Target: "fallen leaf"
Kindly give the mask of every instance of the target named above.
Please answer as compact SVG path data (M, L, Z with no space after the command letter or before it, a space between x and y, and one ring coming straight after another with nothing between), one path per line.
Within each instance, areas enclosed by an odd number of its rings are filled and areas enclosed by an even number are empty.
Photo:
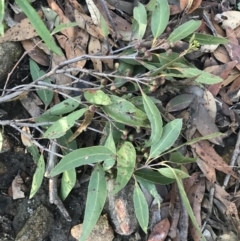
M218 23L222 23L221 27L224 29L229 28L234 29L240 26L240 12L238 11L226 11L220 14L216 14L215 18L214 18Z
M100 26L100 16L101 14L98 7L96 5L93 0L86 0L86 3L88 7L88 9L90 13L92 20L94 24Z
M16 199L25 198L25 195L23 191L22 193L21 187L23 183L23 181L19 174L14 178L14 179L12 183L12 189L13 197L14 201Z
M170 226L170 223L168 219L166 218L162 220L162 221L155 225L155 226L150 234L149 239L148 237L148 241L164 241L166 237L168 234Z
M96 38L92 36L91 35L90 40L88 46L88 53L91 55L95 55L101 53L101 46L100 41ZM94 67L94 70L101 73L102 71L102 63L100 59L91 59L92 62Z

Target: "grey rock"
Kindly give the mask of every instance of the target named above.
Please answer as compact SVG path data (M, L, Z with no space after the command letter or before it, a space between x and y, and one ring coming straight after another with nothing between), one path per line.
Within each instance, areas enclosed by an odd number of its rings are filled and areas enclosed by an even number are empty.
M8 74L12 69L17 60L19 59L23 51L21 44L17 42L7 42L0 44L0 86L3 86L5 81Z
M43 205L41 204L35 211L33 214L27 221L21 230L17 235L15 241L42 241L48 234L53 224L53 216L51 212Z
M110 179L107 183L108 193L108 197L106 205L106 210L115 229L115 232L121 235L125 235L127 236L131 234L137 230L139 226L136 218L134 209L133 198L134 182L131 180L121 191L114 195L111 195L110 193L114 186L114 181Z

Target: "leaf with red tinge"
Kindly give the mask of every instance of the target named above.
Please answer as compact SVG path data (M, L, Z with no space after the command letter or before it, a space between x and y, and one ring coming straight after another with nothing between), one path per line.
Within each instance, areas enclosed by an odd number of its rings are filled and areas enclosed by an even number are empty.
M164 241L166 237L168 234L170 227L170 223L168 219L166 218L162 220L162 221L157 224L156 224L151 233L148 239L148 241Z

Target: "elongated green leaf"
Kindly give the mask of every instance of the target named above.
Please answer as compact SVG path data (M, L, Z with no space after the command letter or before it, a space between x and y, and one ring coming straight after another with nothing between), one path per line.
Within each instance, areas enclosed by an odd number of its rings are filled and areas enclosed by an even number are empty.
M80 102L80 96L78 96L76 97L70 98L63 101L57 104L52 107L47 111L42 114L42 116L50 115L49 116L61 115L69 113L73 111L79 106Z
M49 31L40 18L38 14L30 4L28 0L16 0L16 2L28 18L33 26L36 30L39 35L50 49L55 53L60 56L62 53L61 49L58 47L54 41L54 40Z
M151 182L138 177L136 177L136 178L140 185L150 192L150 193L157 202L158 204L159 210L160 208L160 204L162 200L162 199L159 194L157 190L156 185Z
M107 187L103 169L102 168L100 164L96 165L93 172L92 172L88 188L88 192L87 196L86 207L84 217L82 233L80 238L79 241L85 241L90 234L92 230L95 226L100 216L104 206L107 196Z
M218 36L209 35L200 33L196 33L195 32L194 37L195 35L194 40L197 40L201 45L216 44L225 44L229 42L229 40L222 37L216 37ZM189 41L191 37L190 36L185 39L188 41Z
M158 156L163 152L170 148L174 143L177 139L180 133L182 126L182 120L180 119L175 119L164 126L162 135L158 143L155 144L151 146L150 152L149 159L154 158Z
M58 138L64 135L66 132L68 130L74 125L76 120L77 120L86 112L87 108L83 108L83 109L76 111L72 113L67 116L60 119L50 126L47 130L43 135L43 138L47 138L52 139Z
M134 146L129 142L123 142L123 143L120 148L117 152L117 177L115 182L115 186L112 192L114 194L121 190L128 182L132 176L134 171L136 160L136 152Z
M38 149L37 146L33 145L27 147L27 151L32 155L32 158L36 164L37 164L40 157L40 154Z
M194 158L188 157L183 156L180 152L172 152L170 155L170 162L181 164L190 163L196 162L197 158L198 157Z
M101 90L86 90L82 93L84 93L84 96L86 100L93 104L100 105L108 105L112 103L108 95L106 94Z
M203 241L207 241L206 240L201 231L200 227L199 227L194 214L188 199L185 191L183 185L182 181L175 173L173 169L172 171L175 176L175 180L176 178L177 185L179 189L179 192L185 207L195 228L196 228L199 234L200 234Z
M142 93L144 108L149 120L150 120L151 130L151 135L149 140L145 145L145 147L148 147L157 143L160 139L162 134L163 128L163 124L162 119L160 113L158 109L151 99L144 93L142 91Z
M40 70L40 69L36 62L31 59L30 60L30 71L33 81L34 81L46 74L44 71ZM50 104L53 98L53 91L46 89L42 90L37 90L37 93L41 100L42 100L46 107ZM51 83L51 80L48 78L44 80L44 82L49 83Z
M114 153L108 148L103 146L94 146L92 147L83 148L76 150L75 150L63 157L60 161L51 172L50 174L52 177L57 175L65 171L84 165L96 163L101 162L105 160L111 159L115 159L116 158Z
M110 96L110 98L112 102L110 105L101 107L105 113L118 122L131 126L136 126L134 127L140 126L147 127L148 125L148 119L146 114L140 110L135 107L132 103L122 98L115 96Z
M196 77L195 81L200 83L209 84L213 84L218 83L223 81L223 79L217 76L207 72L199 70L200 69L194 68L181 67L178 67L174 68L170 68L168 69L176 70L184 75L182 76L188 78Z
M154 42L164 31L169 21L170 11L169 5L167 0L157 0L156 3L155 8L152 13L151 24L151 28L154 38Z
M61 180L60 196L63 201L66 197L67 197L74 186L76 182L76 172L74 168L63 172L63 174ZM77 145L76 140L74 140L70 142L68 142L68 140L73 134L71 130L68 130L65 135L61 137L58 139L58 143L63 147L61 148L64 155L66 155L72 151L70 150L75 150L77 149Z
M53 31L52 30L51 35L53 35L67 28L77 26L79 25L75 22L70 22L68 23L63 23L55 27Z
M3 23L4 15L5 5L5 1L4 0L0 0L0 36L4 34L4 27Z
M147 168L143 168L145 169L140 169L134 172L134 175L137 176L138 180L140 178L149 182L155 183L158 184L166 185L174 182L176 180L174 179L169 178L165 176L164 176L158 172Z
M134 8L133 12L133 16L137 23L136 29L134 30L133 31L135 37L140 40L142 39L145 33L147 25L147 13L145 8L144 5L139 2L138 2L137 6Z
M33 177L32 185L29 199L31 199L36 193L39 189L41 185L44 175L45 169L45 164L44 160L43 155L41 155L38 161L36 170Z
M191 34L199 28L201 24L201 22L200 20L198 21L191 20L181 25L174 30L170 35L168 39L169 42L173 43L177 41L181 40L185 38Z
M114 153L116 153L116 147L113 137L111 129L106 140L104 146L108 148ZM111 169L114 165L116 160L114 159L111 159L104 161L103 165L104 171Z
M133 196L134 207L136 216L140 226L145 233L147 233L148 224L149 220L149 211L147 202L144 195L141 190L137 183L135 185Z
M158 169L158 172L167 177L173 179L177 176L180 179L188 178L189 176L188 174L178 169L171 168L165 167L167 168L162 168Z
M154 10L157 3L157 0L150 0L148 4L146 6L147 11L151 12L152 11Z

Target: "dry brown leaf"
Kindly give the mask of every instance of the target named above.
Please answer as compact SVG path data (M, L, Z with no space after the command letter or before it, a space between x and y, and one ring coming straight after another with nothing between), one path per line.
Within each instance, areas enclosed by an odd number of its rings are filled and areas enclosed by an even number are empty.
M23 181L19 174L14 178L14 179L12 183L12 187L13 199L16 199L25 198L25 195L23 191L22 193L21 187L23 183Z
M28 39L30 40L25 40L21 41L23 48L27 51L29 56L36 62L44 66L49 66L50 64L50 60L49 58L44 51L37 46L35 44L32 39Z
M58 14L60 23L62 24L63 23L70 23L70 21L64 14L60 7L56 4L54 0L48 0L48 4L50 8ZM67 28L66 28L62 30L61 29L61 33L68 37L69 40L73 42L75 38L75 31L74 27L69 27Z
M202 140L204 141L198 141L200 142L191 145L193 149L201 159L214 168L222 172L230 175L237 179L240 179L240 175L234 172L231 167L227 165L224 161L221 156L219 156L213 148L208 141Z
M209 115L213 120L215 122L217 110L216 102L214 97L211 92L205 89L204 92L203 98L205 101L204 106L207 111Z
M169 7L170 5L170 15L174 15L179 13L182 12L181 8L177 5L171 5L170 3Z
M104 63L107 68L112 70L114 67L114 60L112 59L101 59L103 63ZM109 50L109 46L105 41L101 43L101 51L103 54L104 55L108 55Z
M93 22L94 24L100 26L100 18L101 14L98 7L96 5L93 0L86 0L86 1L88 8L89 11Z
M187 195L190 203L191 204L194 215L199 226L200 228L201 226L201 203L203 199L205 191L205 178L201 178L199 181L192 186ZM201 236L194 226L190 220L189 228L192 236L192 237L194 240L195 241L199 241L201 240Z
M67 0L73 7L74 10L75 8L78 12L82 13L86 13L85 12L83 8L77 1L78 0Z
M119 9L131 15L133 14L133 10L134 6L133 2L130 2L129 0L129 2L121 0L107 0L108 4L109 5L114 6L115 9Z
M21 137L22 143L23 143L25 147L29 147L33 145L33 144L30 138L28 137L23 133L21 133ZM23 126L22 131L29 135L31 134L30 131L31 130L27 127L24 127Z
M223 63L227 63L231 61L231 60L227 51L225 47L221 46L219 46L213 53L214 57L220 62Z
M198 8L201 4L202 0L192 0L192 2L190 6L188 8L187 6L186 13L190 14L191 13ZM188 1L191 2L191 0Z
M96 38L92 36L91 35L90 40L88 46L88 53L91 55L99 54L101 51L101 46L100 41ZM100 59L91 59L92 63L93 63L94 69L95 71L102 72L102 63Z
M0 43L3 43L9 41L20 41L30 39L36 36L38 36L38 34L34 28L31 24L29 20L29 19L26 18L22 20L22 21L6 31L3 37L0 37Z
M94 116L94 112L87 110L89 111L86 111L84 115L84 119L80 126L75 132L68 140L68 142L70 142L75 139L76 139L76 137L82 133L82 132L86 130L86 129L91 123Z
M198 181L200 174L200 172L195 172L197 173L193 173L190 177L183 179L183 183L185 192L186 192L187 194L190 189L194 184L195 183Z
M89 35L86 30L79 28L77 32L77 33L74 44L75 46L85 51L86 52L88 44L89 39Z
M197 158L197 161L196 161L199 167L203 173L204 175L207 179L208 180L212 183L214 183L216 180L216 172L214 168L205 162L200 158Z
M170 223L168 219L166 218L164 219L160 222L157 224L156 224L151 233L148 239L148 241L164 241L166 237L168 234L170 226Z

